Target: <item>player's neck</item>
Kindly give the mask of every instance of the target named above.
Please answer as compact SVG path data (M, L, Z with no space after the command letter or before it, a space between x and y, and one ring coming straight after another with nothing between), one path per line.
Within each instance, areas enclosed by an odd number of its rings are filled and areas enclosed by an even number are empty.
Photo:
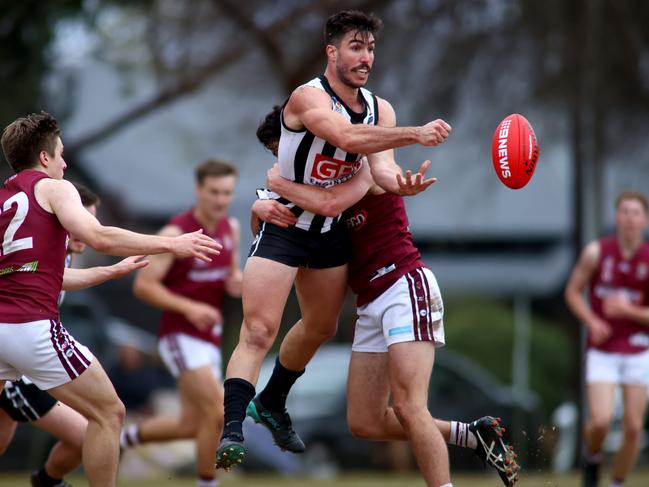
M193 215L197 222L210 233L213 233L216 229L221 219L216 220L209 217L206 213L201 211L199 207L195 207L193 211Z
M629 259L633 257L643 243L643 239L642 235L635 237L626 237L622 235L618 234L617 237L617 242L623 257Z
M359 112L363 110L363 107L359 99L359 88L352 87L344 83L340 80L332 69L328 66L325 72L325 76L332 89L341 100L351 109Z

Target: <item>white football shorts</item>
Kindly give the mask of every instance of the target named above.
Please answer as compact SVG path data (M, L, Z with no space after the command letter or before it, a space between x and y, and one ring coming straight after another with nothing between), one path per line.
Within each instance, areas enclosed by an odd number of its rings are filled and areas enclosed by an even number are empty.
M356 324L352 350L359 352L387 352L389 346L395 343L418 341L433 341L436 347L442 347L445 342L443 322L443 302L436 278L430 269L422 267L414 270L401 277L387 290L371 302L357 309L358 318Z
M649 350L642 352L633 354L611 353L595 349L588 349L586 356L586 382L589 383L599 382L632 385L649 385Z
M158 342L158 348L160 356L168 369L175 378L178 378L183 371L195 369L208 365L212 366L215 376L218 380L222 380L222 359L220 349L212 343L184 333L176 333L162 336Z
M9 380L16 381L23 375L41 390L47 390L67 383L79 376L89 367L94 357L88 348L76 341L67 331L61 322L53 320L38 320L30 322L17 324L10 324L0 323L0 380Z

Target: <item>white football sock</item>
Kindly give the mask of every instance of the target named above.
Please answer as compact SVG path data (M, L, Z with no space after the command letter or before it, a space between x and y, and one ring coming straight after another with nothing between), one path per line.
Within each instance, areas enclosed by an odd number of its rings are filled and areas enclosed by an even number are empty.
M451 421L450 424L450 435L449 444L455 445L461 447L474 449L477 448L477 439L473 433L469 429L469 425L463 422Z
M140 443L139 428L137 424L131 424L122 429L120 433L120 447L123 449L134 447Z

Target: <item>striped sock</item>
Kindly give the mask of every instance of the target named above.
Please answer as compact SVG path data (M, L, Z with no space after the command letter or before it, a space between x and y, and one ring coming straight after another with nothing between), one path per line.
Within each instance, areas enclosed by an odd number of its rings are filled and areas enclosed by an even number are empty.
M122 429L120 433L120 448L125 449L133 447L140 443L139 428L137 424L131 424Z
M622 487L624 486L624 482L623 481L619 481L613 480L610 485L610 487Z
M477 440L474 434L469 429L469 425L463 422L451 421L451 428L449 444L455 445L460 447L473 449L477 448Z

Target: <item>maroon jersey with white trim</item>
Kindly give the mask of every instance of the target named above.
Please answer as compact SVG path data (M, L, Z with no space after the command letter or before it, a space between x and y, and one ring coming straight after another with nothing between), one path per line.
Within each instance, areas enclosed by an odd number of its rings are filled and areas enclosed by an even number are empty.
M630 320L614 319L607 318L603 312L603 299L614 293L623 293L635 305L644 307L649 306L649 243L644 243L630 259L624 258L619 247L616 236L609 236L599 240L600 248L600 258L598 267L591 280L590 287L590 301L593 311L601 318L612 326L612 334L603 344L595 345L589 339L589 347L598 349L607 352L632 354L641 352L649 349L649 327Z
M386 290L401 277L412 270L424 266L420 253L413 243L403 197L389 192L376 195L368 194L344 213L344 219L350 234L352 245L352 256L349 263L349 282L352 289L357 296L357 306L362 306L372 301Z
M44 319L59 320L57 301L61 291L68 234L55 215L44 210L36 200L34 193L34 187L37 182L50 176L40 171L32 170L25 170L7 179L0 191L0 323L22 323Z
M197 301L205 302L220 310L224 299L226 282L230 275L233 249L233 241L232 229L228 218L224 217L218 224L214 232L210 232L197 221L193 214L192 209L171 219L169 224L179 227L184 233L193 232L203 228L203 233L224 246L218 255L211 255L212 262L206 262L192 257L179 259L175 259L172 265L162 282L171 291ZM215 323L212 329L208 331L201 331L192 324L181 314L167 311L163 311L158 336L163 336L175 333L184 333L215 344L219 346L221 341L222 323Z

